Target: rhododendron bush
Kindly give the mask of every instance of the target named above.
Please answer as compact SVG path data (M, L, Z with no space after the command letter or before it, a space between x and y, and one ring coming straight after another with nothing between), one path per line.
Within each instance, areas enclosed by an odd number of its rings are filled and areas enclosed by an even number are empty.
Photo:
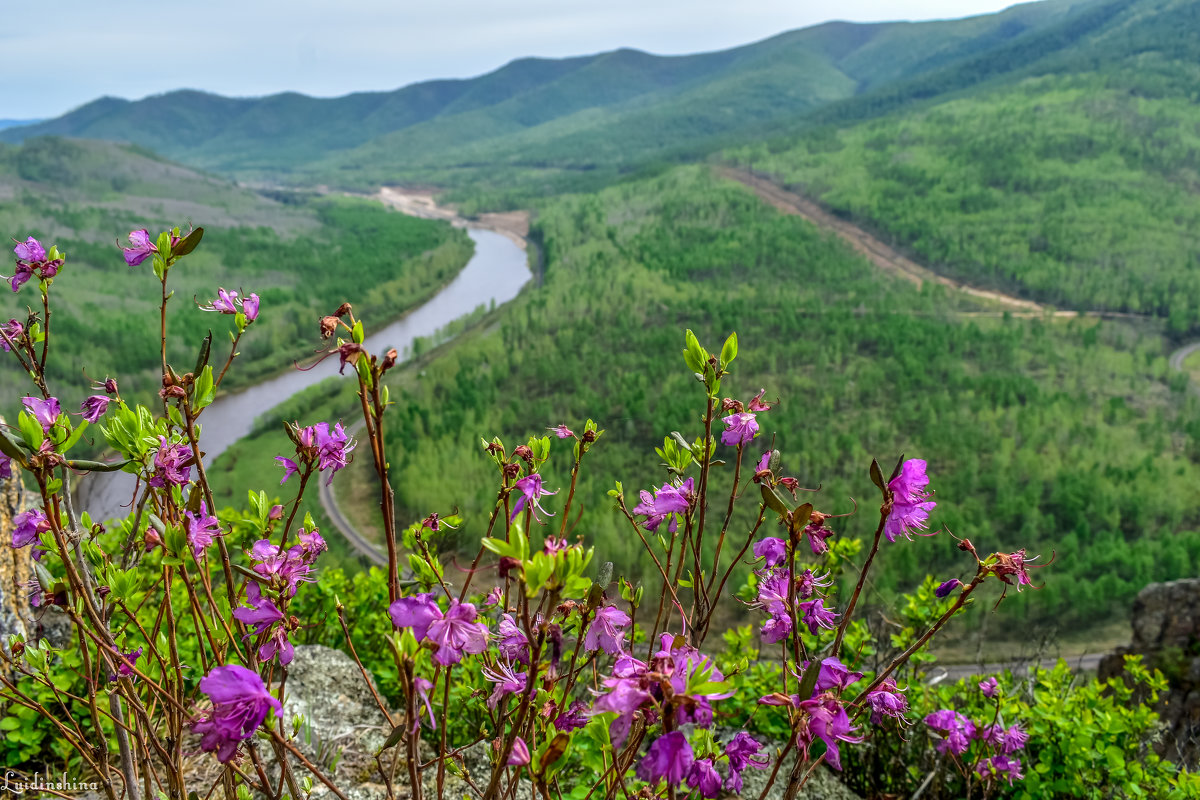
M937 752L960 773L965 793L983 797L1023 779L1026 732L995 703L974 719L949 706L914 719L903 670L988 581L1021 591L1038 559L1024 552L990 553L962 537L963 573L931 588L929 618L874 672L862 668L864 590L875 562L897 548L920 548L924 537L955 535L936 524L936 468L917 458L863 464L862 481L879 505L827 497L787 470L787 455L772 447L770 390L730 397L737 336L712 354L688 331L682 361L696 379L697 416L687 432L670 432L657 450L663 472L655 486L611 489L613 510L643 546L658 581L634 587L588 549L575 498L579 478L605 433L594 421L542 420L550 432L516 445L482 437L479 454L493 469L496 500L487 520L461 520L445 508L401 531L396 525L383 435L390 399L384 379L399 355L365 350L365 326L347 302L313 325L314 341L359 388L361 432L355 441L348 421L296 421L286 428L295 449L277 456L284 502L274 506L260 487L250 487L251 510L230 520L217 514L198 433L246 332L268 308L255 295L216 286L208 303L177 313L168 283L204 231L133 232L123 253L130 269L149 262L161 286L162 388L152 406L127 404L112 377L90 388L47 386L44 367L52 344L53 283L71 278L65 255L31 237L17 245L11 289L39 295L26 318L0 324L0 343L31 377L24 406L0 436L0 475L23 473L37 501L18 517L9 544L33 557L37 578L26 587L33 605L59 605L73 622L73 640L61 650L13 637L4 652L0 699L49 723L57 752L83 766L109 797L303 795L317 785L346 798L327 767L303 755L297 725L282 714L296 641L310 621L294 615L317 580L325 540L299 503L317 482L330 483L352 458L370 458L378 478L388 566L379 590L390 629L382 652L366 654L372 668L384 659L393 697L370 690L393 731L375 758L379 782L392 794L446 796L451 773L484 800L510 796L523 782L545 799L570 793L600 796L715 796L741 791L751 770L793 798L822 764L844 770L853 752L919 723L938 739ZM76 508L66 484L76 474L120 470L137 477L126 519L101 523ZM228 317L231 346L226 354L209 336L187 368L167 362L170 314L197 311ZM753 616L757 663L728 657L721 621L731 613ZM439 549L449 527L469 524L483 531L477 549L454 567ZM867 516L865 558L848 580L840 570L854 552L846 528ZM111 457L89 461L71 455L86 431L108 446ZM568 485L549 485L542 474L552 458L570 467ZM467 770L462 753L477 744L488 753L488 770ZM469 736L452 717L452 690L462 715L483 721ZM347 651L358 661L344 607L335 609ZM754 726L720 711L721 706L752 710ZM209 771L194 768L198 756L220 765ZM998 697L994 682L978 689L988 698Z

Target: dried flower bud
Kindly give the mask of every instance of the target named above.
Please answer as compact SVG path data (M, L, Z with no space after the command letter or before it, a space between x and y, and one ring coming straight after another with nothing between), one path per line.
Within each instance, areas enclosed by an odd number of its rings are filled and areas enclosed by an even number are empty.
M503 454L504 450L503 446L497 442L490 442L485 447L485 451L489 453L494 454L498 453Z
M104 390L107 394L116 396L118 393L118 385L116 380L111 378L106 377L103 383Z
M500 559L498 569L500 577L506 578L512 570L520 568L521 562L518 558L506 556Z
M744 406L741 401L730 398L723 398L721 407L723 411L731 411L737 413L742 413L744 410Z
M352 305L348 302L343 302L334 313L334 316L340 318L352 312Z
M513 453L514 457L520 457L528 463L532 463L533 454L531 448L526 445L521 445L516 447Z
M381 371L386 371L392 368L398 360L398 352L395 348L391 348L386 353L381 366Z
M588 444L592 443L596 441L596 435L595 431L591 430L585 430L581 438L583 442Z
M337 316L324 316L319 320L321 339L327 339L333 336L337 329L339 324Z
M521 467L517 464L512 462L503 464L503 476L508 479L513 479L520 475Z

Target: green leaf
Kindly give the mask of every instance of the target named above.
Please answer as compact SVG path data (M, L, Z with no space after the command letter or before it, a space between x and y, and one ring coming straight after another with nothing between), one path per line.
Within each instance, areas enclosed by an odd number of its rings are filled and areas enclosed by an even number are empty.
M213 370L210 365L204 366L194 384L193 406L196 411L203 409L212 403L215 395Z
M738 353L738 341L736 332L732 332L722 347L720 362L722 368L726 368L736 357Z
M194 375L198 375L208 364L211 350L212 336L212 332L210 329L202 341L196 364L192 372Z
M65 454L78 442L83 432L89 426L87 420L81 420L77 426L72 431L65 441L57 449L60 454Z
M200 242L204 234L204 227L197 227L175 245L171 252L174 257L182 257L191 253Z
M92 472L114 472L122 469L134 461L127 459L116 462L107 463L81 459L65 461L71 469Z
M773 489L764 482L760 484L760 488L764 504L769 508L781 515L786 515L789 510L781 497Z

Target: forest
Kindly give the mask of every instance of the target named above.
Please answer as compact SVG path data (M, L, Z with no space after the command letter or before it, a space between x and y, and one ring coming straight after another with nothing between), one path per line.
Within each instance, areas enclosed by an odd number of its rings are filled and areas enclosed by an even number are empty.
M665 477L638 470L654 457L642 443L681 431L689 440L699 434L687 413L695 387L679 375L652 367L664 354L680 352L685 327L714 343L736 328L747 354L730 396L746 401L761 389L779 402L761 439L788 454L784 469L805 487L822 489L814 502L829 513L847 513L864 490L860 463L908 455L927 459L939 498L955 498L935 522L990 549L1026 546L1054 561L1055 578L1018 606L1000 610L1047 624L1078 625L1106 620L1148 582L1192 574L1200 563L1196 505L1200 429L1194 422L1196 400L1166 364L1160 327L1153 322L1009 318L938 288L885 280L865 262L803 221L779 214L744 189L696 166L601 192L552 200L540 213L532 236L545 248L546 272L541 290L524 294L486 331L475 331L395 379L389 438L401 525L457 508L464 514L463 541L477 535L491 501L485 490L488 462L478 450L479 438L545 436L547 427L593 418L607 433L579 484L585 510L573 529L597 547L598 556L631 571L644 570L605 493L620 479L627 495ZM885 595L900 589L895 576L949 569L955 553L952 539L934 538L935 561L918 564L901 552L876 586ZM851 535L866 535L852 516L839 527ZM549 473L547 486L561 487L569 476Z

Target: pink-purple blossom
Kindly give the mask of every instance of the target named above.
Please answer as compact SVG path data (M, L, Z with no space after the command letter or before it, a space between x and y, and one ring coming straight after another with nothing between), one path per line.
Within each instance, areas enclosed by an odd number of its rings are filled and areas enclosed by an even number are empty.
M287 632L284 624L285 616L267 596L263 595L259 586L256 582L251 581L247 587L247 601L250 607L239 607L233 611L233 617L248 626L253 626L252 635L265 637L258 650L259 661L266 662L277 656L280 664L285 666L291 662L294 656L294 647L287 638Z
M874 691L868 693L865 699L867 704L871 709L871 723L877 725L881 723L887 717L902 719L904 714L908 709L908 702L906 697L898 688L895 680L889 677Z
M976 768L976 772L982 780L988 780L1003 778L1011 785L1014 780L1020 780L1024 778L1019 759L1011 758L1001 754L980 761Z
M999 688L998 681L993 675L978 684L979 688L985 697L990 699L995 698Z
M589 652L601 649L612 656L623 652L625 631L631 622L630 617L618 608L614 606L606 606L597 610L595 618L585 635L584 648Z
M328 545L320 534L318 528L314 527L310 531L300 527L297 537L305 562L310 564L314 563L317 557L328 549Z
M547 429L551 431L560 439L572 438L576 435L570 430L566 424L560 424L560 425Z
M637 776L654 786L662 779L670 786L678 786L690 772L694 761L694 753L684 734L676 730L665 734L652 743L647 753L639 763L636 769Z
M825 608L822 598L814 598L813 600L802 602L798 606L802 614L801 622L809 628L811 634L816 635L818 628L831 629L835 627L834 623L838 615L830 609Z
M258 674L240 665L218 666L200 681L200 688L211 700L214 707L191 726L194 732L202 735L201 750L215 752L219 761L226 763L232 759L240 742L251 737L272 710L277 717L282 717L282 707L279 701L269 693Z
M162 488L169 486L182 486L190 481L191 466L194 462L193 454L187 445L175 443L169 443L165 437L159 436L160 446L155 455L154 462L154 470L148 483L151 487Z
M81 405L81 412L83 419L90 423L95 423L106 411L111 399L105 395L93 395L85 399Z
M711 757L694 761L686 779L688 786L697 790L702 797L712 799L718 798L721 787L721 778L714 766Z
M45 433L49 434L61 413L61 407L58 400L53 397L45 399L29 396L22 398L22 402L39 423Z
M921 459L911 459L904 462L900 473L888 485L892 498L892 507L885 523L884 532L890 542L894 542L897 536L902 535L911 540L911 534L915 531L926 531L929 514L936 506L936 502L930 500L926 488L930 482L926 473L927 463Z
M756 558L764 558L766 567L771 568L783 563L786 559L786 545L783 540L775 537L767 537L753 544L753 552Z
M494 668L486 666L482 667L481 672L484 678L495 685L493 691L489 697L487 704L490 709L495 710L500 702L506 695L521 693L526 689L527 681L527 672L516 672L510 664L503 662L498 662Z
M204 554L207 547L211 546L219 536L224 533L217 518L208 513L206 502L201 501L199 515L189 511L185 511L185 516L187 532L187 541L191 545L194 557L198 562Z
M251 568L270 585L283 592L288 597L294 596L301 582L311 582L315 580L311 575L311 567L305 556L303 549L299 544L285 549L266 539L260 539L255 542L248 555L256 562Z
M23 284L36 274L43 280L48 280L54 277L63 263L63 259L50 259L43 245L33 237L28 237L25 242L17 241L14 252L17 257L14 274L8 279L13 292L17 292Z
M12 548L22 548L38 541L41 533L50 530L50 523L43 511L35 508L13 515L13 530L11 544Z
M6 352L10 352L10 341L14 347L18 341L24 334L24 327L17 319L11 319L7 322L0 326L0 347Z
M972 721L960 713L950 709L942 709L926 716L925 722L928 727L943 736L935 748L940 752L960 756L969 748L971 739L976 736L976 729Z
M7 480L13 478L13 473L11 465L11 458L1 453L0 454L0 479Z
M506 763L507 766L524 766L529 764L531 760L530 752L526 743L519 735L515 739L508 759Z
M633 510L633 514L647 516L646 520L642 523L642 527L653 533L666 518L672 518L667 530L674 532L677 528L679 515L686 514L694 497L694 479L689 477L676 487L668 483L655 490L653 494L644 490L640 492L641 502Z
M721 440L724 445L731 446L745 445L757 435L759 427L755 414L750 412L737 412L720 420L726 425L726 429L721 436Z
M400 628L411 628L415 639L419 642L426 638L430 625L442 616L442 612L430 593L422 593L400 598L389 606L389 614L395 627Z
M498 625L497 634L498 639L497 646L502 655L509 660L529 664L529 644L527 636L516 624L511 614L505 613L501 618Z
M143 229L130 232L128 239L131 246L122 248L126 264L131 267L140 265L143 261L153 253L158 252L157 247L150 240L148 230Z
M862 741L862 737L854 735L856 729L852 725L842 703L830 694L826 693L800 703L801 710L807 712L806 722L797 735L797 740L806 755L812 742L819 738L826 746L825 760L833 769L841 770L839 742L857 743Z
M247 322L251 322L255 321L258 315L260 306L260 298L256 293L252 293L243 299L242 304L242 311L246 318Z
M487 648L489 630L484 623L476 621L477 611L472 603L461 603L452 597L450 607L445 613L430 624L426 635L427 639L437 645L433 661L444 666L458 663L465 654L480 654Z
M863 672L851 672L837 657L828 657L821 662L815 692L821 692L835 689L840 693L863 677Z
M935 591L935 596L943 600L946 597L957 588L963 585L961 580L957 579L951 579L939 585Z
M543 522L538 512L550 516L554 516L551 512L547 512L540 504L539 497L557 494L543 489L543 480L541 474L533 473L518 480L515 485L516 489L520 492L520 496L516 499L510 517L510 521L514 519L527 504L532 510L534 518L539 523Z

